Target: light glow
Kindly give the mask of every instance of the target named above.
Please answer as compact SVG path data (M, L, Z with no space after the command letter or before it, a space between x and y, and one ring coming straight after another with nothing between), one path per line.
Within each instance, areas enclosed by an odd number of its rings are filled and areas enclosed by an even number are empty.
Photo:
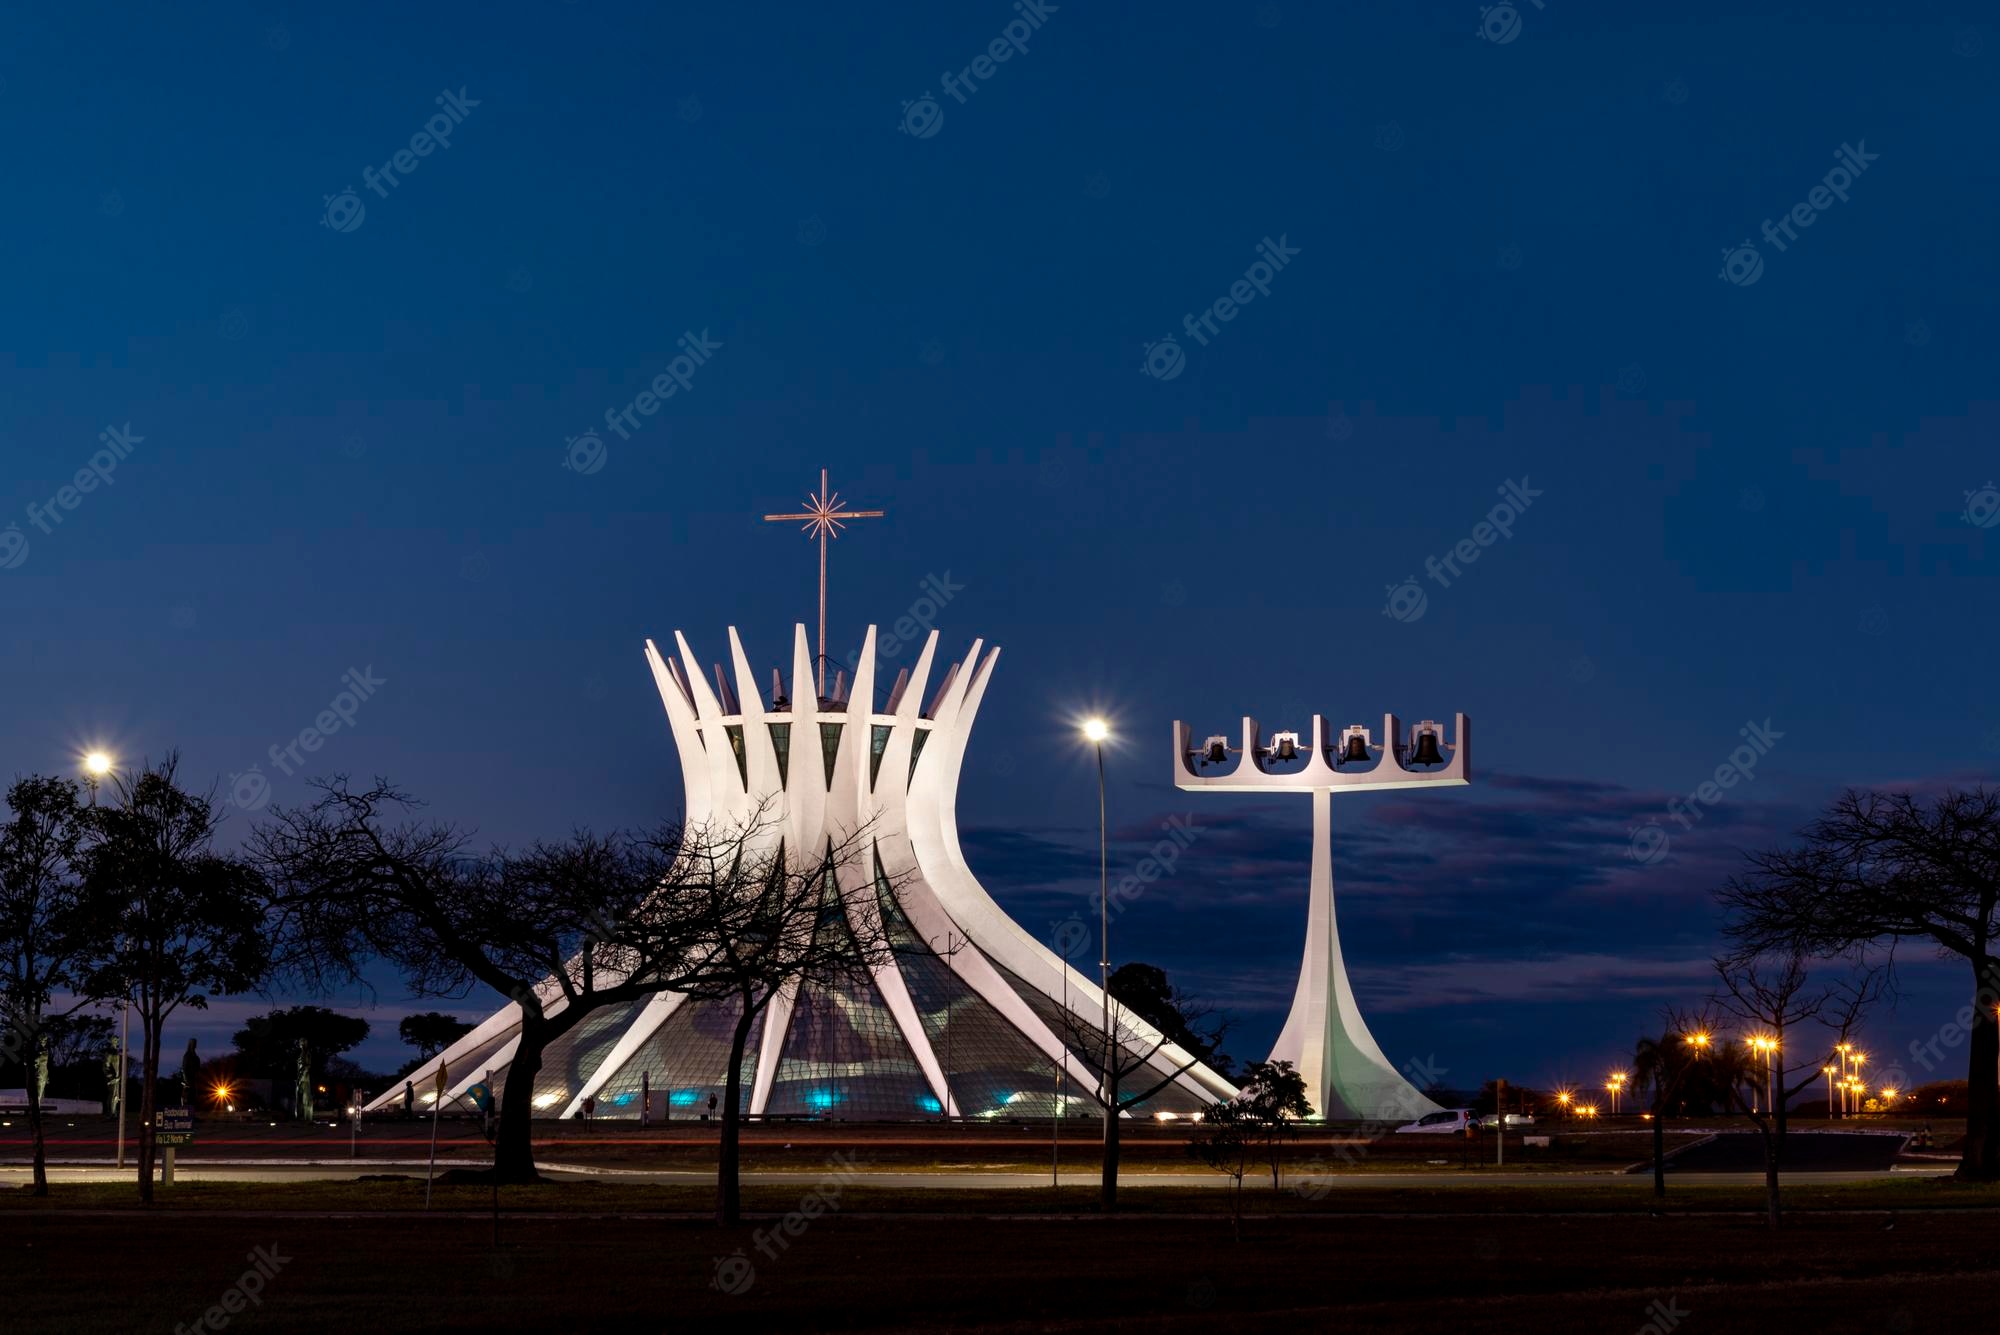
M1094 743L1102 742L1108 738L1109 732L1107 723L1102 718L1091 718L1083 723L1083 731L1086 738Z
M93 750L84 757L84 766L91 775L100 778L109 773L113 765L112 757L100 750Z

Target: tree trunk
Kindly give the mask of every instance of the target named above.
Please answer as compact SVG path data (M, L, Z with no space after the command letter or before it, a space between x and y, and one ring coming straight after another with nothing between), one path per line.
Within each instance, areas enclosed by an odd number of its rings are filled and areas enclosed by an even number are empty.
M161 1018L148 1006L142 1009L142 1085L138 1132L138 1149L139 1191L141 1202L150 1205L153 1201L153 1168L155 1153L156 1088L161 1037Z
M1100 1208L1107 1214L1117 1209L1117 1183L1119 1164L1119 1107L1117 1093L1117 1070L1107 1061L1109 1081L1104 1111L1103 1152L1101 1175Z
M32 1143L32 1172L33 1180L31 1194L36 1197L45 1197L49 1195L47 1178L44 1128L39 1085L36 1071L31 1063L26 1069L26 1088Z
M1765 1135L1765 1181L1767 1197L1768 1224L1773 1229L1779 1228L1781 1223L1779 1164L1780 1146L1775 1132Z
M494 1142L493 1175L497 1184L532 1184L541 1180L535 1165L532 1140L533 1090L549 1038L545 1021L531 1020L524 1007L520 1036L505 1079L500 1118Z
M761 1011L754 1011L746 1007L734 1030L725 1082L725 1100L722 1113L717 1176L717 1223L727 1227L741 1222L739 1116L741 1065L751 1027L759 1018Z
M1994 964L1990 959L1974 960L1975 989L1968 1058L1968 1093L1966 1135L1961 1161L1954 1176L1964 1181L1992 1181L2000 1178L2000 1120L1996 1120L1996 1075L2000 1073L2000 1029L1994 1009L1978 991Z
M1655 1104L1653 1119L1653 1161L1654 1195L1658 1198L1664 1198L1666 1191L1666 1183L1664 1175L1664 1108L1665 1100L1661 1100Z

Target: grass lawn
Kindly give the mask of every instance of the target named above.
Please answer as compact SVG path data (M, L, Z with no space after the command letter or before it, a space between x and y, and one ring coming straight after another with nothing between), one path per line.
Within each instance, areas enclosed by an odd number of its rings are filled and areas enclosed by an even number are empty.
M2000 1274L1986 1254L1990 1221L1946 1212L1867 1213L1805 1214L1774 1236L1752 1217L1656 1217L1629 1209L1617 1217L1281 1218L1249 1221L1237 1243L1225 1217L1016 1220L819 1215L788 1237L767 1220L737 1229L662 1219L507 1220L497 1249L485 1218L407 1214L373 1218L96 1213L0 1210L0 1267L8 1331L96 1333L188 1326L238 1285L254 1247L282 1261L231 1331L986 1330L1266 1331L1281 1326L1361 1332L1636 1331L1664 1309L1685 1313L1688 1333L1842 1328L1897 1331L1985 1329L2000 1291Z

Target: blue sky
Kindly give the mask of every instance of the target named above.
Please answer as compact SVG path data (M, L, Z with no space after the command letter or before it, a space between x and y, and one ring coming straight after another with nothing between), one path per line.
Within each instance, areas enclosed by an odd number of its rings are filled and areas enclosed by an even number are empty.
M2000 719L1987 696L1999 394L1990 307L2000 24L1964 5L1916 23L1887 5L1602 8L1524 0L1511 21L1453 2L1353 12L1295 3L1055 5L986 78L972 64L1019 14L1008 5L630 7L588 1L300 12L230 4L188 11L79 5L20 16L0 68L17 198L0 219L0 533L4 755L13 772L64 767L86 741L233 781L258 766L281 803L306 791L268 760L365 667L385 682L308 770L387 774L494 841L653 821L680 800L669 736L638 646L678 629L718 656L729 623L770 663L814 605L810 547L760 514L794 507L825 465L846 497L888 509L835 548L832 638L899 616L932 574L962 585L939 622L948 647L982 636L1005 649L968 758L960 814L974 868L1030 927L1068 915L1089 895L1089 775L1068 724L1087 705L1115 716L1112 810L1131 852L1174 811L1205 829L1175 873L1120 919L1118 956L1151 960L1236 1014L1238 1055L1259 1056L1283 1016L1303 925L1307 805L1171 791L1168 726L1473 715L1480 782L1467 791L1344 800L1335 812L1343 938L1377 1036L1398 1060L1429 1055L1453 1080L1582 1078L1609 1066L1665 1003L1698 998L1714 940L1707 894L1743 848L1780 840L1841 787L1983 779L2000 759ZM1765 720L1782 736L1743 783L1646 865L1630 842ZM1965 988L1918 952L1870 1041L1895 1050L1938 1027ZM1511 479L1541 494L1447 586L1424 567L1470 537ZM654 414L606 425L678 357L687 333L719 345ZM1297 252L1227 319L1198 320L1251 272L1267 237ZM380 195L368 185L460 90L467 105ZM70 510L58 493L129 422L130 451ZM1406 579L1426 592L1421 617L1383 615ZM373 1054L394 1059L392 987ZM227 1031L238 1002L193 1025Z

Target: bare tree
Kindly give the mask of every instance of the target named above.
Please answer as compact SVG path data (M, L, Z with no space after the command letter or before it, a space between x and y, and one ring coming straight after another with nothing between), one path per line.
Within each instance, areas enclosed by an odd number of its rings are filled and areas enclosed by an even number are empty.
M1653 1150L1654 1195L1662 1198L1666 1195L1664 1131L1666 1118L1675 1098L1691 1085L1711 1087L1718 1078L1728 1080L1731 1074L1715 1065L1717 1021L1712 1008L1689 1009L1669 1007L1661 1011L1665 1031L1659 1039L1641 1038L1634 1055L1634 1090L1650 1092Z
M775 1001L792 1004L816 990L866 984L870 974L892 954L878 897L893 896L896 887L874 855L872 834L867 826L847 834L816 853L798 854L764 838L760 822L738 838L704 843L690 853L688 872L674 881L668 915L691 928L706 947L704 962L676 986L693 1000L734 1004L735 1011L721 1112L716 1215L720 1224L733 1225L741 1219L740 1146L743 1060L750 1037Z
M1957 1175L1964 1180L2000 1180L2000 1097L1996 1097L1996 1076L2000 1076L2000 1028L1994 1009L2000 998L2000 792L1981 786L1947 791L1925 803L1911 794L1845 793L1803 832L1800 847L1752 854L1749 871L1730 880L1718 896L1728 916L1725 932L1736 954L1858 958L1871 945L1921 939L1969 966L1973 993L1969 1051L1967 1136Z
M1065 1009L1062 1014L1065 1044L1095 1078L1095 1083L1078 1082L1077 1089L1098 1105L1103 1118L1103 1153L1100 1188L1100 1208L1107 1212L1116 1210L1120 1149L1120 1119L1134 1107L1152 1098L1217 1052L1228 1027L1209 1006L1175 988L1169 992L1174 1022L1166 1027L1136 1017L1114 993L1108 1003L1110 1023L1108 1031ZM1168 1044L1167 1027L1181 1033L1184 1061L1162 1053Z
M668 827L640 836L575 834L565 841L536 843L519 854L468 857L469 835L448 824L408 819L418 804L383 779L359 791L342 776L320 783L321 798L305 809L280 809L255 832L250 846L275 885L283 968L319 992L360 980L363 965L378 958L395 966L414 996L458 998L482 983L519 1004L520 1029L504 1087L492 1169L496 1184L538 1181L532 1143L533 1089L548 1047L600 1008L641 1000L701 966L701 943L665 914L659 891L673 880L683 849L680 832Z
M1768 1223L1773 1229L1781 1225L1780 1171L1788 1103L1792 1097L1817 1081L1832 1053L1831 1044L1845 1037L1858 1022L1864 1007L1879 994L1881 971L1870 969L1852 981L1814 986L1810 979L1810 961L1796 950L1775 956L1739 955L1715 959L1714 966L1722 989L1716 999L1723 1010L1746 1022L1753 1030L1742 1037L1753 1055L1751 1084L1762 1091L1761 1098L1745 1100L1739 1083L1731 1080L1727 1088L1732 1106L1758 1128L1764 1155ZM1793 1051L1813 1052L1809 1039L1791 1038L1811 1022L1817 1022L1835 1031L1825 1055L1794 1061ZM1790 1076L1801 1073L1795 1084Z
M142 1078L138 1165L140 1198L151 1203L156 1093L164 1022L182 1006L205 1010L209 993L235 994L261 984L269 969L265 884L254 867L237 857L216 853L212 847L224 813L213 794L195 794L179 786L177 755L117 782L118 805L96 809L97 837L88 850L81 918L92 925L92 954L81 989L92 998L129 998L142 1024Z
M0 830L0 1055L23 1063L28 1072L26 1083L32 1151L32 1195L48 1195L41 1082L34 1074L39 1055L59 1035L61 1022L90 999L76 994L89 945L86 923L78 913L83 888L81 865L89 824L89 809L82 803L77 784L67 779L37 776L16 780L5 796L11 818ZM66 1006L54 1003L59 991L70 995Z

